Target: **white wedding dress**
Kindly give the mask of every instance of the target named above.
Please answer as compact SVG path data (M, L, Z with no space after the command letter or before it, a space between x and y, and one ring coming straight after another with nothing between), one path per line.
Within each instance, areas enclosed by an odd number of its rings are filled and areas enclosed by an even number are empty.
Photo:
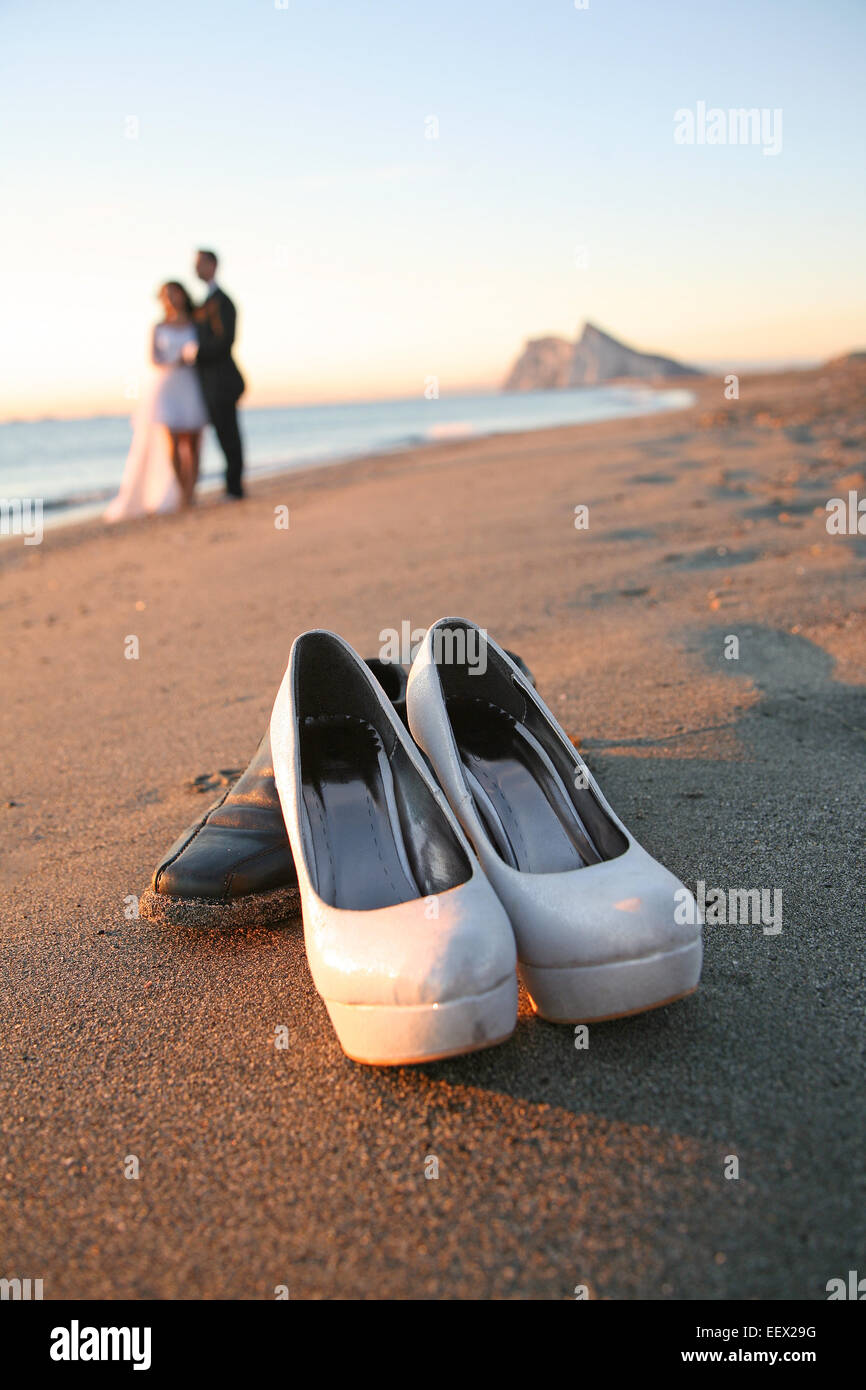
M119 492L105 510L104 519L110 523L151 514L173 512L181 507L182 493L172 464L166 428L173 431L199 431L209 420L196 369L182 361L181 354L185 344L196 341L195 329L189 324L160 323L154 329L151 368L146 379L141 402L133 417L133 437Z

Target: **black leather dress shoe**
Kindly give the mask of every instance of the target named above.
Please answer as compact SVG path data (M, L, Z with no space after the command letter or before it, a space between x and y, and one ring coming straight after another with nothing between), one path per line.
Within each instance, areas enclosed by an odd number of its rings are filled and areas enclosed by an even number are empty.
M299 913L297 878L274 778L269 735L265 734L249 766L233 786L175 841L154 872L150 888L140 897L139 914L150 920L177 926L228 928L275 924ZM405 722L406 673L402 667L371 658L367 663Z
M274 778L270 742L267 732L245 772L211 807L174 842L155 870L149 887L140 898L139 911L148 920L180 927L225 928L272 925L300 914L297 877ZM407 674L402 666L371 658L366 661L405 724ZM508 653L533 683L533 679L521 657Z

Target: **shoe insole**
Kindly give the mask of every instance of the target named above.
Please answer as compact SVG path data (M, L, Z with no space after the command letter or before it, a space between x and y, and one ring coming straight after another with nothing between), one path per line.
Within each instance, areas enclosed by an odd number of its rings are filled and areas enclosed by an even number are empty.
M448 705L456 742L476 807L500 855L512 867L527 873L563 872L599 862L602 858L577 810L560 773L533 734L504 711L485 702L453 700Z
M407 858L394 795L392 771L380 738L371 725L360 720L340 717L304 721L301 758L302 794L311 832L319 897L334 907L352 910L370 910L403 902L422 896Z

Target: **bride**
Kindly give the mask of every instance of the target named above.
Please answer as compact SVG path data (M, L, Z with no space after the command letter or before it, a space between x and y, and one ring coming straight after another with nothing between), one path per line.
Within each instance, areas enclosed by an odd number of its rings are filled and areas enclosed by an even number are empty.
M193 303L183 285L173 280L163 285L157 296L164 310L164 319L154 327L150 354L152 367L142 401L134 417L133 438L119 492L105 511L105 521L114 522L147 514L171 512L191 504L198 476L202 433L208 417L196 369L182 360L185 345L198 342L193 320Z

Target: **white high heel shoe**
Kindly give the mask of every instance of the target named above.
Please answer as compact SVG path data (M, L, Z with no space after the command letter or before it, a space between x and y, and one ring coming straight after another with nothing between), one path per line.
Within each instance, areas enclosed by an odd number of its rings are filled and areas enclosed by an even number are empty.
M316 629L297 637L272 713L270 731L275 777L297 871L309 966L344 1051L356 1061L387 1065L429 1061L494 1045L513 1033L517 1010L516 949L507 916L444 797L382 689L352 648L336 634Z
M428 630L410 672L406 699L411 733L425 753L510 918L517 940L519 972L538 1012L551 1021L582 1022L616 1017L658 1007L688 994L698 986L702 957L699 913L682 910L689 892L639 845L611 809L591 774L544 702L505 652L472 622L457 618L441 620Z

